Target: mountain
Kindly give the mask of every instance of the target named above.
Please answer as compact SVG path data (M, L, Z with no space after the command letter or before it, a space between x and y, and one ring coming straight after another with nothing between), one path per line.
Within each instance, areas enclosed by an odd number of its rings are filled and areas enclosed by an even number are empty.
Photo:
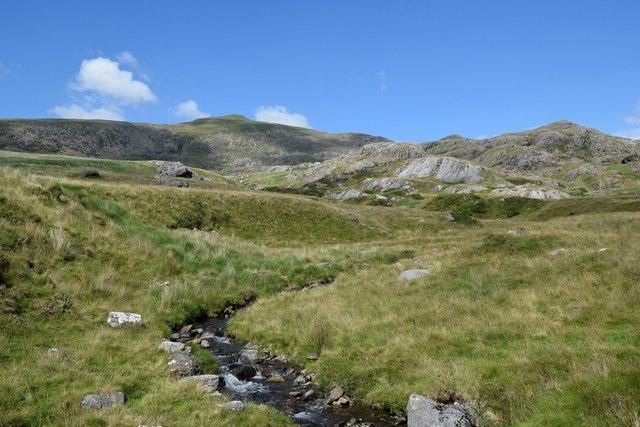
M231 173L247 171L265 170L272 166L322 161L339 155L373 142L389 141L385 138L355 133L335 134L308 129L253 121L239 115L199 119L192 122L167 125L92 120L40 119L39 120L9 119L0 120L0 149L4 150L124 160L148 160L153 159L179 161L194 166L220 172Z
M319 164L306 164L289 168L286 174L257 174L247 178L262 186L314 188L315 193L335 198L352 189L348 196L357 196L357 192L372 193L381 186L366 180L376 178L392 179L395 184L407 188L455 193L486 192L501 196L518 196L532 198L562 198L570 195L628 193L638 193L640 178L640 146L638 141L610 135L563 120L528 131L506 134L483 140L476 140L453 135L434 142L420 144L384 142L370 144ZM385 181L384 187L391 181Z

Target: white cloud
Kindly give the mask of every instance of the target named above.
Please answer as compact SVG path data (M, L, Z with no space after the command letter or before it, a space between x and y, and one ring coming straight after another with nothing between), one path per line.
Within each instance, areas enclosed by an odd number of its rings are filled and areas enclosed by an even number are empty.
M114 109L102 108L88 109L73 103L71 106L67 107L61 106L57 106L52 109L51 112L62 118L87 119L100 119L107 120L122 121L124 118L120 112Z
M174 114L179 117L185 117L189 119L189 120L193 120L201 118L210 117L210 115L199 110L198 106L196 102L192 100L188 100L179 104L174 111Z
M1 62L0 63L0 80L12 79L15 78L15 74L10 68L6 66Z
M297 113L290 113L284 106L260 106L255 113L255 120L263 122L277 123L292 126L307 128L311 128L307 119L304 115Z
M147 102L152 102L157 99L145 83L133 79L133 73L129 71L121 70L119 63L103 57L100 57L82 61L79 71L71 85L71 87L74 91L96 93L103 97L109 98L123 104L137 104Z

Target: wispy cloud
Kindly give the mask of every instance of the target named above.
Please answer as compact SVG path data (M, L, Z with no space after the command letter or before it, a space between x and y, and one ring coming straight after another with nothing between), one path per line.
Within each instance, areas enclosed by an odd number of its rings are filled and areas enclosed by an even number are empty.
M123 110L127 107L139 105L156 101L157 99L147 84L135 79L133 72L121 68L122 64L135 67L138 63L137 59L129 52L123 52L117 55L118 61L101 56L96 58L83 60L77 73L68 86L72 104L68 106L56 106L49 111L61 117L67 118L119 120L124 120Z
M1 62L0 63L0 80L4 80L13 79L16 77L15 73L9 66L5 65Z
M389 83L389 77L386 71L384 70L380 70L376 75L378 83L378 88L380 92L387 92Z
M119 63L123 65L127 65L134 69L141 78L146 81L150 81L150 78L147 72L135 56L131 53L127 51L124 51L117 54L115 58Z
M210 114L200 111L198 106L196 102L192 100L188 100L178 104L178 105L173 112L175 116L180 117L184 117L190 120L194 120L196 119L210 117Z
M640 139L640 127L636 127L640 124L640 101L638 101L634 110L631 115L624 117L624 122L628 125L632 126L636 126L635 128L623 130L616 132L615 135L627 138Z
M292 126L307 128L311 128L308 119L302 114L289 112L286 107L275 105L277 106L262 106L257 109L255 113L255 120L263 122L277 123Z

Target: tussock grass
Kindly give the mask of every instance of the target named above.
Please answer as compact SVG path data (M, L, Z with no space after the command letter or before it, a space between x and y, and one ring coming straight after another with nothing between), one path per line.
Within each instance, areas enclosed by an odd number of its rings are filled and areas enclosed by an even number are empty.
M634 237L640 225L635 198L579 199L551 202L447 196L440 200L427 196L408 207L380 207L361 204L340 204L293 195L231 190L227 187L178 189L153 186L127 172L118 179L84 180L63 171L48 173L44 164L30 168L16 164L0 169L0 328L2 375L0 379L0 425L286 425L283 415L251 405L244 413L220 412L217 400L192 385L178 384L167 376L166 355L156 347L172 326L216 312L229 304L258 298L231 323L237 335L267 345L307 366L327 388L340 385L361 402L402 412L410 393L421 393L441 400L462 399L500 416L506 425L636 425L639 418L640 385L639 243ZM78 405L84 393L123 390L129 399L124 407L105 411L82 411ZM146 326L140 329L110 330L106 325L107 312L115 310L141 312ZM398 273L408 268L429 268L432 274L415 282L397 283ZM447 223L440 212L453 208L470 211L471 224ZM310 282L335 280L332 284L301 292L294 291ZM215 363L199 353L203 365L214 371ZM60 357L45 356L49 347L59 347ZM305 358L311 351L321 355L314 363ZM155 281L170 281L169 287L155 286ZM568 249L553 256L549 252L558 248Z
M403 247L414 248L416 257L433 273L425 279L401 284L395 280L400 270L413 267L410 259L363 265L360 271L340 274L333 286L298 294L289 294L261 299L234 320L231 328L242 337L275 344L278 350L291 355L319 374L319 379L326 387L341 385L361 401L401 412L409 393L417 392L444 400L459 398L500 415L507 425L631 425L637 420L640 398L637 365L640 360L640 316L635 308L640 302L638 259L640 243L626 234L640 227L638 213L614 213L605 215L587 215L536 222L495 221L483 222L481 227L452 230L446 238L416 236ZM306 353L318 349L318 324L330 332L317 362L305 361ZM569 252L550 256L551 248L569 248Z

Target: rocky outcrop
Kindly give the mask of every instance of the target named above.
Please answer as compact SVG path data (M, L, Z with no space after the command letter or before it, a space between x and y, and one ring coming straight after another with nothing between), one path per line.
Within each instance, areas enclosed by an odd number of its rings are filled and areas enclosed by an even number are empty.
M333 200L342 201L359 198L366 196L367 195L354 189L349 189L339 193L334 193L326 195L325 198Z
M421 395L412 394L409 399L407 407L407 427L476 427L475 416L475 412L467 405L457 403L449 404L438 403Z
M85 409L103 409L110 408L116 406L120 406L124 405L125 399L125 395L121 392L116 392L112 393L91 394L85 395L81 403L81 407Z
M381 142L382 143L367 144L359 150L359 155L365 155L370 158L386 160L388 162L392 162L404 159L417 158L424 156L424 150L420 145L412 143Z
M400 178L393 178L387 177L379 179L368 178L363 181L363 188L368 190L385 192L391 190L395 189L414 190L414 186L410 181Z
M471 185L473 186L461 186L449 187L444 190L444 192L454 194L469 194L477 192L486 191L488 187L480 186L475 186Z
M514 196L535 199L560 199L569 197L569 194L555 189L536 188L528 185L520 185L518 186L497 188L491 191L491 194L506 196Z
M486 169L468 162L448 157L442 157L428 156L423 158L412 160L396 171L396 175L400 177L432 177L440 181L453 183L456 182L464 182L468 184L476 183L483 180Z
M140 314L124 312L111 312L108 314L108 318L107 322L110 327L114 328L118 328L128 326L142 326L142 318Z

